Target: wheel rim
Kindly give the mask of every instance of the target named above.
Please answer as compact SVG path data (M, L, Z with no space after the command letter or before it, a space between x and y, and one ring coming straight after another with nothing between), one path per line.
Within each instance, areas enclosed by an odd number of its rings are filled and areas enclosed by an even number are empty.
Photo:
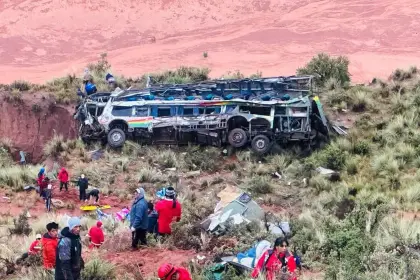
M232 136L233 141L236 143L240 143L242 141L243 137L243 135L242 134L237 132L238 133L234 133Z
M119 142L122 138L121 134L119 133L113 133L111 136L112 141L115 142Z
M260 139L258 140L257 140L255 144L258 149L260 149L260 150L265 148L266 146L266 144L264 140Z

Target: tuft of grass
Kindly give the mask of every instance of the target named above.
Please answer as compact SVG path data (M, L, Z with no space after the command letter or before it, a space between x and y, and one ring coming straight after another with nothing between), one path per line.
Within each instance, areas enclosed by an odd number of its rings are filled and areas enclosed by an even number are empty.
M267 194L272 193L274 189L272 181L270 177L265 175L256 175L246 181L244 185L246 189L247 189L254 193L259 194Z
M5 186L10 188L14 191L23 191L23 187L27 185L32 183L35 179L38 172L41 166L27 166L26 168L22 168L18 166L11 166L9 167L5 167L0 169L0 185Z
M85 268L82 271L82 278L86 280L110 280L117 279L116 271L116 267L113 264L102 259L97 255L95 255L85 264Z
M22 80L17 80L10 84L10 88L12 91L15 90L20 91L18 92L29 91L31 89L32 85L32 84L26 81Z

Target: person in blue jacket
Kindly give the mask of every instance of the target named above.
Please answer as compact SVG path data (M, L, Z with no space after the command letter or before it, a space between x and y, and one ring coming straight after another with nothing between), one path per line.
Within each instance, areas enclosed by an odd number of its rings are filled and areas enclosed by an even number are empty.
M83 83L85 87L85 92L87 96L88 96L97 92L97 89L94 83L93 82L93 78L91 74L86 73L83 78Z
M132 249L136 251L139 240L141 243L141 245L147 245L146 237L148 229L148 204L145 198L145 193L144 189L140 187L136 189L135 199L131 208L130 215L130 228L132 232Z

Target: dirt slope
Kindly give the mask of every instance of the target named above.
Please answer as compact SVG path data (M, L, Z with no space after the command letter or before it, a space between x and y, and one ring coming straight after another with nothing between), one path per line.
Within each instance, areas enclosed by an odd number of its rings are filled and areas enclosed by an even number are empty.
M95 60L99 53L107 51L115 72L127 75L137 75L145 72L175 67L181 64L211 67L213 77L237 69L247 73L262 71L264 75L281 74L290 74L320 51L348 55L351 60L351 71L356 81L365 81L374 76L385 76L397 67L405 67L420 63L419 49L420 41L418 34L420 28L419 1L411 0L394 1L388 0L326 0L320 1L298 0L294 1L276 0L156 0L152 1L140 0L1 0L0 8L0 82L4 83L21 78L36 82L40 82L75 71L79 73L86 62ZM203 52L208 52L208 58L203 58Z
M27 154L27 161L36 163L40 160L43 154L43 146L53 137L54 133L61 135L66 139L73 138L77 135L76 125L70 109L55 105L46 100L41 99L35 94L26 96L21 102L8 102L3 97L11 93L0 94L0 136L12 140L15 160L20 160L19 151L22 150Z

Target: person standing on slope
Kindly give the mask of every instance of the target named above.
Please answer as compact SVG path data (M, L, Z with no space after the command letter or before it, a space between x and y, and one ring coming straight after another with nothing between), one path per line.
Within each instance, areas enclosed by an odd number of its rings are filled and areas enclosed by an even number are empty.
M158 277L162 280L192 280L191 276L188 270L182 267L175 267L174 265L167 263L163 263L158 269Z
M68 171L63 167L60 171L58 175L58 178L60 182L60 191L61 193L62 189L64 185L66 191L68 191L68 187L69 177Z
M86 200L86 190L88 187L89 183L87 177L86 179L84 174L81 174L81 176L78 181L79 193L79 197L80 201L82 201Z
M44 195L46 206L47 212L50 212L51 208L52 200L52 185L50 184L48 184L47 189L44 190Z
M161 236L170 235L172 231L171 230L171 225L173 221L179 222L181 218L181 211L182 213L181 205L176 199L175 191L173 187L168 187L165 191L165 198L161 200L156 204L155 208L158 214L158 235Z
M82 256L82 247L80 239L81 220L77 217L71 217L68 222L68 226L63 229L59 238L56 257L56 263L55 280L81 280L81 272L84 268L84 262Z
M43 265L44 269L49 270L51 271L55 269L56 261L56 253L58 242L57 236L58 234L58 224L54 222L53 222L46 224L47 231L44 235L41 240L42 245Z
M148 228L148 204L145 198L145 192L143 188L137 188L136 190L135 199L131 208L130 215L130 228L132 232L132 250L137 250L137 246L139 241L141 242L141 245L147 245L146 235Z

